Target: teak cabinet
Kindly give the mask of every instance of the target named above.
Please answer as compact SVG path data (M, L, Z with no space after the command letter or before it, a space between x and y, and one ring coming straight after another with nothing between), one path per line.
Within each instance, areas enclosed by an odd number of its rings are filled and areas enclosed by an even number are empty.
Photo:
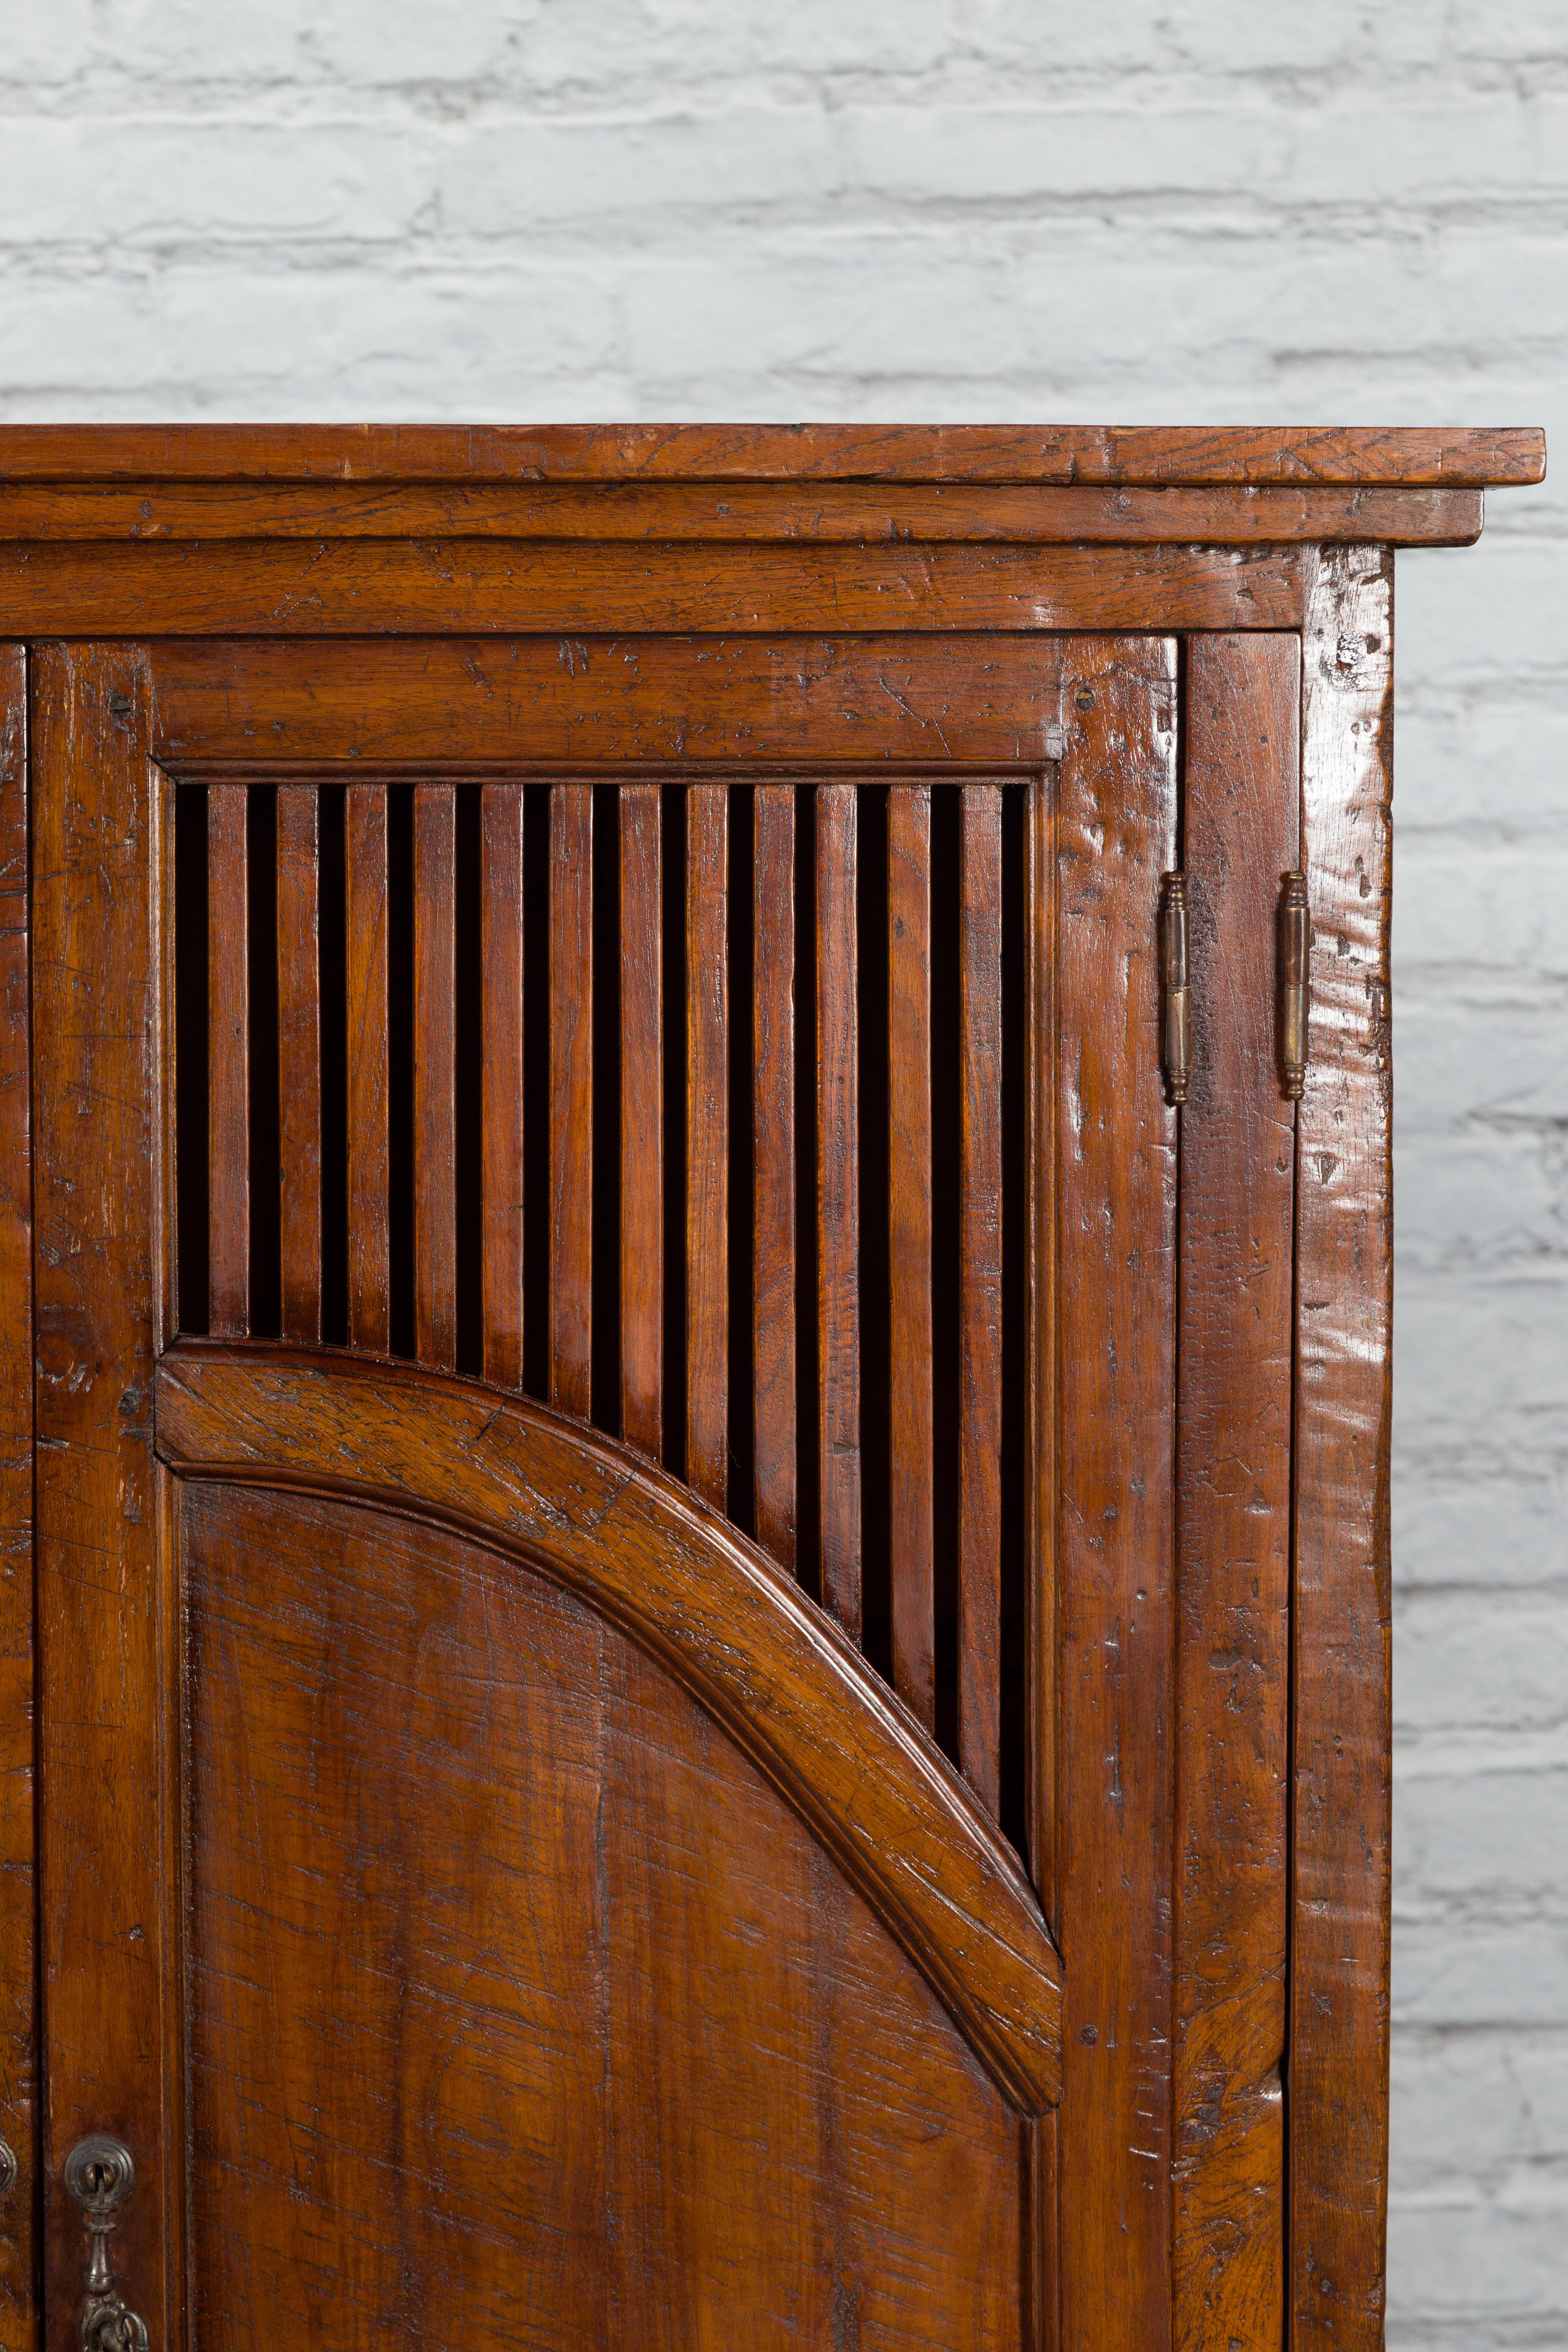
M1392 549L1473 540L1485 484L1540 478L1539 435L663 427L0 431L0 1371L4 2249L0 2344L207 2351L1245 2352L1380 2341L1387 2057L1388 862Z

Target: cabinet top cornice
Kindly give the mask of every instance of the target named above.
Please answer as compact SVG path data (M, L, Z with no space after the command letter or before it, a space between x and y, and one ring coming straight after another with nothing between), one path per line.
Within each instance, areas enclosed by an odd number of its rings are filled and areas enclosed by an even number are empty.
M17 425L0 426L0 481L80 483L125 481L645 482L844 481L1149 488L1383 487L1466 488L1539 483L1545 474L1545 438L1541 428L1319 428L989 425L678 424L520 425Z

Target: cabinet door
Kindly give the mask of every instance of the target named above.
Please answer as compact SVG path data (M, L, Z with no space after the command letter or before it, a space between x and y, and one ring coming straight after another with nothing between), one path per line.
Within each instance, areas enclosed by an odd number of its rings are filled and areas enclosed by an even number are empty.
M1188 766L1215 779L1186 842L1195 928L1264 982L1199 1013L1193 1186L1178 1199L1178 1119L1162 1087L1156 903L1178 849L1177 649L1168 639L996 637L51 646L33 657L38 1502L48 2342L77 2340L86 2242L65 2159L89 2132L123 2141L137 2170L110 2243L119 2290L163 2344L471 2347L1124 2347L1278 2336L1282 1742L1290 1163L1269 1044L1272 888L1294 854L1294 740L1258 751L1294 693L1294 639L1194 659ZM1214 1860L1213 1722L1236 1726L1242 1862ZM1263 1974L1235 1983L1237 1935Z

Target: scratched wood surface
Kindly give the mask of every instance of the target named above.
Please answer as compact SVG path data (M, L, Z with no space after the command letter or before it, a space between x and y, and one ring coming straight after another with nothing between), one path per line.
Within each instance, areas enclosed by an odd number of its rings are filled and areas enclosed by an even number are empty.
M1194 972L1193 1083L1181 1124L1175 1708L1178 1762L1175 1824L1173 2263L1177 2352L1206 2352L1212 2345L1276 2352L1284 2336L1284 2098L1292 1260L1295 1157L1294 1107L1282 1098L1275 1018L1276 916L1281 874L1299 863L1300 645L1295 636L1198 637L1188 646L1184 850Z
M196 2318L203 2343L560 2347L617 2342L684 2352L695 2343L1020 2347L1016 2221L1022 2129L902 1954L764 1780L669 1677L577 1601L473 1544L334 1501L190 1485L182 1487L181 1544L192 1622L192 2111Z
M35 1622L33 1558L33 1267L29 977L30 919L26 653L18 645L0 646L0 2128L18 2164L15 2184L0 2203L0 2345L5 2352L32 2352L38 2322L38 2074L37 2042L37 1839L34 1732Z
M1294 2346L1371 2352L1383 2342L1388 2102L1391 1739L1388 1476L1392 1297L1388 958L1393 694L1391 562L1385 555L1325 551L1303 646L1303 838L1311 920L1309 1071L1298 1124L1298 1288L1290 2070L1290 2304Z

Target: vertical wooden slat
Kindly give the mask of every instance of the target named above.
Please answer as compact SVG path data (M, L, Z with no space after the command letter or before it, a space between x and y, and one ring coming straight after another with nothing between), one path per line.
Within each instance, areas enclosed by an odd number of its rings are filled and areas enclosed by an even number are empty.
M620 1348L622 1435L627 1443L658 1460L663 1444L663 1367L664 1177L663 1121L661 792L658 786L634 785L619 792L621 1003Z
M481 789L481 911L483 982L481 1019L482 1357L484 1378L503 1387L521 1388L522 1378L524 1227L523 954L523 787L500 783Z
M753 1461L755 1519L758 1540L786 1568L795 1569L797 1548L797 1437L795 1101L795 793L794 787L758 786L753 800Z
M862 1534L859 1376L857 841L857 789L852 785L824 785L816 793L816 890L817 1119L818 1421L822 1601L857 1642L862 1628Z
M319 905L319 796L315 786L279 787L277 797L279 1136L281 1174L280 1221L281 1330L285 1339L318 1344L321 1335L321 1164L320 909Z
M214 1338L243 1338L249 1328L249 1099L247 820L248 794L245 787L228 786L210 790L208 814L209 1258L210 1332Z
M592 1412L593 957L593 787L560 784L550 788L550 1002L551 1129L550 1150L550 1401L557 1408L587 1420Z
M728 1482L728 1286L729 1092L727 916L728 912L728 787L703 785L688 793L686 946L687 1024L687 1480L718 1509L725 1508Z
M457 1347L456 1128L455 1108L455 801L451 785L416 786L414 796L415 969L414 973L414 1190L416 1354L421 1361L447 1370L455 1367Z
M958 1741L961 1769L993 1816L1000 1807L1002 1315L1002 794L995 786L973 785L962 791L960 848L960 1379L958 1625Z
M935 1725L933 1537L933 1422L931 1215L932 1108L931 1052L931 794L927 786L894 786L889 793L887 858L889 971L889 1515L891 1652L894 1688L929 1730Z
M385 787L364 785L347 789L345 811L347 1011L349 1337L356 1349L384 1353L390 1349L389 1109L388 1096L387 802Z
M29 838L26 654L19 645L0 646L0 2097L18 2171L0 2208L0 2342L20 2347L40 2341L37 2307L38 2048L37 2027L37 1843L35 1736L34 1416L33 1233L29 971Z

